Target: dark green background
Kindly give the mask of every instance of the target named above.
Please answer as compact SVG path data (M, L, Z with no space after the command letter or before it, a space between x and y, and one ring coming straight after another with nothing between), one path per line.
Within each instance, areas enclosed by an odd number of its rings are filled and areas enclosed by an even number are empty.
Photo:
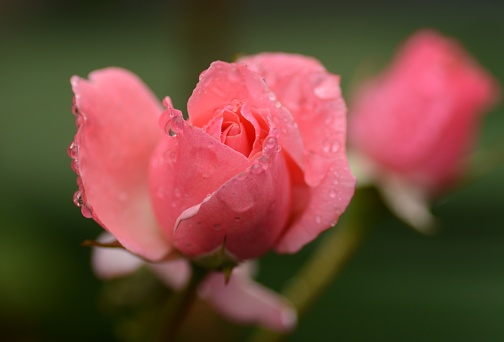
M69 79L74 73L84 77L94 69L113 65L125 67L137 73L160 98L170 94L176 107L185 111L185 104L199 73L215 59L232 60L236 55L270 51L295 52L315 56L332 72L342 75L344 95L348 99L354 84L365 75L382 67L392 55L399 43L419 28L430 27L457 38L502 84L504 79L504 5L496 1L448 1L441 4L424 0L407 6L404 2L327 1L189 1L90 1L84 2L11 0L0 3L0 341L63 341L114 340L113 320L97 305L103 285L93 276L89 263L89 250L78 246L84 239L93 238L101 231L98 225L82 217L71 201L76 186L66 149L75 134L74 119L70 109L72 98ZM500 162L487 174L460 187L436 201L433 209L443 226L437 237L423 237L392 218L374 227L360 250L337 280L303 320L291 341L504 341L504 221L503 214L504 166ZM314 246L295 256L266 256L261 263L260 280L279 290ZM479 148L504 146L503 106L499 106L484 119Z

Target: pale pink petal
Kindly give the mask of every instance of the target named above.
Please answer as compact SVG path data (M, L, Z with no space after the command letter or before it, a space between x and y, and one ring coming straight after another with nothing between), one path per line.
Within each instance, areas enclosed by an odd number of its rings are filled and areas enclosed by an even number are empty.
M240 59L244 63L264 77L278 99L292 114L298 126L303 140L305 169L304 174L304 182L295 184L295 191L298 195L294 202L305 203L297 211L291 225L277 247L280 252L295 252L312 240L321 232L334 225L341 214L346 208L354 192L355 180L349 169L345 150L346 128L346 108L339 85L339 77L328 73L316 60L304 56L279 53L266 53ZM294 168L290 167L291 174L297 172Z
M296 314L293 308L284 298L267 288L255 282L251 279L246 265L242 265L234 269L229 281L226 285L225 276L221 273L213 273L206 279L200 290L200 294L210 302L218 312L235 322L246 324L259 324L273 330L284 332L291 330L295 326L297 319Z
M194 257L206 255L218 250L224 244L226 251L238 259L244 259L258 257L271 249L280 236L290 215L291 196L290 181L284 160L275 138L271 135L265 141L262 157L256 160L250 167L229 180L201 203L189 209L180 216L174 236L174 246L185 254Z
M259 109L268 110L272 121L279 130L279 142L284 149L299 166L303 168L303 147L298 128L291 114L276 99L260 75L248 69L245 65L235 63L213 62L209 69L203 72L200 77L200 81L189 100L188 105L189 122L196 126L202 127L211 120L216 112L236 100L245 102L248 106Z
M191 273L191 269L189 264L186 259L176 259L178 260L167 261L156 263L148 263L149 268L153 271L166 286L177 291L182 289L187 283L189 279Z
M247 169L250 164L249 160L242 154L223 144L209 135L201 128L190 126L183 118L180 112L170 107L166 101L167 109L163 119L163 125L173 134L166 136L155 152L151 161L150 180L152 199L157 217L168 240L172 239L177 219L185 210L199 204L226 182L234 176ZM223 232L216 231L209 239L222 242ZM201 235L197 233L193 238L200 239Z
M150 204L147 175L149 162L152 153L162 136L157 124L159 115L162 111L156 99L147 87L134 75L124 70L116 68L108 68L91 73L88 81L75 76L70 79L75 96L75 110L77 117L78 132L69 150L73 163L74 169L79 176L78 180L80 191L76 200L82 207L83 214L88 217L92 217L114 236L125 248L148 259L159 259L169 252L170 247L160 232Z
M123 249L119 248L93 247L92 252L92 264L94 272L99 278L108 279L125 276L136 271L139 267L143 265L143 260ZM104 233L96 240L102 243L112 242L116 239L108 233Z

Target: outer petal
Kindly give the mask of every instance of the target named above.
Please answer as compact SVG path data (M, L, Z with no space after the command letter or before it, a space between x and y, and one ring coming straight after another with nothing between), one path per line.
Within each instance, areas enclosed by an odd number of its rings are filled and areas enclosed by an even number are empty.
M281 234L290 214L290 182L283 156L280 152L276 139L271 135L265 141L262 157L257 160L246 170L224 184L203 202L185 211L179 218L177 228L174 235L174 246L185 254L193 257L202 256L215 251L225 243L225 249L238 259L245 259L257 257L271 249Z
M74 168L80 177L79 181L83 213L87 216L91 216L107 230L112 233L125 248L148 259L159 259L169 252L170 247L159 231L149 200L147 174L150 156L162 135L157 126L158 117L161 112L159 104L148 88L135 75L116 67L92 72L87 81L74 76L71 81L75 97L75 109L77 117L78 131L69 151L74 160Z
M285 150L299 166L303 167L303 148L297 125L291 114L278 101L260 76L243 65L235 63L227 63L218 61L211 64L210 68L202 73L198 84L189 100L188 105L189 123L201 127L210 121L215 111L224 107L236 99L246 102L249 106L269 110L273 122L279 129L279 142Z
M93 268L97 276L103 279L110 279L125 276L135 271L140 267L144 265L149 266L152 270L167 287L177 290L183 288L189 279L190 273L190 267L188 263L185 259L180 259L155 263L145 263L145 261L123 249L117 248L110 248L94 247L92 254L92 262ZM103 242L113 241L114 237L107 233L103 233L97 240Z
M93 269L97 276L103 279L107 279L121 277L131 273L138 269L143 264L143 260L123 249L119 248L110 248L94 247L92 251L92 263ZM101 242L106 242L113 241L114 237L108 233L104 233L99 236L98 241Z
M166 261L158 263L149 263L148 265L151 269L161 280L166 286L175 290L180 290L186 285L189 280L190 275L191 271L190 266L187 260L183 259L175 259L177 260Z
M180 112L171 108L169 102L165 102L168 108L164 115L168 130L172 131L173 136L166 136L157 149L151 161L150 180L152 199L157 216L167 239L172 240L177 219L186 209L202 203L204 199L213 193L223 184L233 177L246 169L250 164L249 160L242 154L228 147L210 136L200 128L191 126L184 120ZM222 232L217 232L208 239L222 242ZM202 234L198 232L194 238L199 238Z
M279 331L287 331L292 329L296 323L296 315L291 305L284 299L277 294L255 282L251 278L249 264L243 264L235 269L227 285L223 273L215 273L209 276L200 290L200 294L205 298L223 315L236 322L252 324L260 324L271 329Z
M300 131L305 149L304 155L305 163L304 184L298 184L299 202L305 201L304 206L298 208L298 214L277 247L279 252L295 252L312 240L322 231L335 224L338 218L346 208L354 192L355 180L349 169L345 149L346 127L346 109L339 85L339 77L328 73L316 60L303 56L278 53L266 53L239 60L263 76L282 104L292 113Z

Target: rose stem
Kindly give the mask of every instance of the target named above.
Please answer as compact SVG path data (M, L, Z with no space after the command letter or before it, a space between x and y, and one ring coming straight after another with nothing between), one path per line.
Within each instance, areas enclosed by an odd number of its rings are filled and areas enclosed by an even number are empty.
M357 189L349 207L344 221L332 230L321 242L316 250L287 285L282 294L293 303L298 315L298 320L305 313L313 303L327 288L340 272L345 264L355 252L361 243L368 229L380 219L380 215L384 212L383 207L374 189L368 188ZM253 333L248 342L266 342L281 341L286 338L287 334L279 333L268 329L260 328Z
M196 297L198 288L201 283L209 272L207 270L195 265L192 265L192 272L190 280L186 287L185 287L181 293L177 294L169 304L167 308L167 317L164 321L166 325L160 340L163 341L174 341L180 329L188 315Z

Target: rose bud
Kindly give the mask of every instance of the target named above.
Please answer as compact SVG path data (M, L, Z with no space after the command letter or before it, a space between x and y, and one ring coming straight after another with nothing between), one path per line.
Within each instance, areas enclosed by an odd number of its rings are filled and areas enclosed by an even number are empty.
M412 217L420 226L429 220L429 214L423 210L421 202L451 186L460 178L465 155L475 139L482 116L496 101L498 94L497 85L490 75L477 64L457 42L432 31L421 31L410 38L397 54L390 66L376 77L366 82L356 93L352 102L349 123L349 142L361 162L355 169L358 173L364 166L368 170L367 174L383 185L382 189L394 206L408 216L406 211L417 212L417 218Z

